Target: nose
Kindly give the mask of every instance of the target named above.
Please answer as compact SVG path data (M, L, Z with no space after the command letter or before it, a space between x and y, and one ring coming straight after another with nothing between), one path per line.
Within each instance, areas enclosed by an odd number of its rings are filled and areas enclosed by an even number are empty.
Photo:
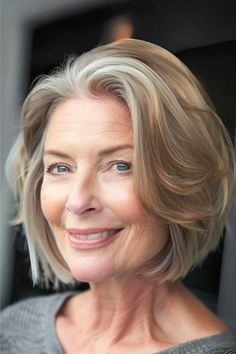
M85 177L79 176L81 177L77 178L71 186L65 206L67 210L76 215L95 213L101 212L102 208L102 204L97 191L96 184L92 177L84 176Z

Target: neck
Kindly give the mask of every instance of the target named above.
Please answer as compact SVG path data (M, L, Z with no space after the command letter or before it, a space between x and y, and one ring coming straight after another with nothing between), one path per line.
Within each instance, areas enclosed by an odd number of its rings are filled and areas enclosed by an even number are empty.
M161 315L165 313L165 310L170 308L173 284L158 285L144 279L136 277L127 277L120 279L113 279L102 283L90 284L90 290L87 294L86 303L84 310L87 313L85 317L87 330L98 338L102 335L104 339L104 333L107 333L106 338L109 338L110 344L114 344L125 337L130 338L140 336L152 337L155 329L159 333L162 326Z

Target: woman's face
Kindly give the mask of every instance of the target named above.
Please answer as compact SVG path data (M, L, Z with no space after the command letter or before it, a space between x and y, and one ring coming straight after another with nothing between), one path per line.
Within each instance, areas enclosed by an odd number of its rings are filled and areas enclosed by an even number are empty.
M80 281L95 282L123 275L137 271L145 262L155 256L163 247L168 237L168 227L157 221L150 221L144 213L135 195L132 180L133 146L131 118L128 109L121 103L111 98L105 98L93 99L85 97L77 99L69 99L57 106L51 117L46 134L44 156L45 171L41 192L41 204L42 210L53 232L57 246L74 277Z

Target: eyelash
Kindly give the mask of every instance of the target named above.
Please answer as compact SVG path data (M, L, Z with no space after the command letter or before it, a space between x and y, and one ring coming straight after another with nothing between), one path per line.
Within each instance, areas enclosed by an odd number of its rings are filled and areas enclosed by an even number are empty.
M71 171L70 167L64 163L51 163L53 164L49 164L46 169L45 172L49 174L56 175L67 173L70 173ZM120 164L121 165L125 165L129 168L126 170L121 171L117 170L117 172L124 175L130 173L132 169L132 164L128 162L119 160L117 161L112 161L110 164L111 167L113 167ZM56 168L57 167L61 167L66 168L66 171L60 172L53 172L54 168Z

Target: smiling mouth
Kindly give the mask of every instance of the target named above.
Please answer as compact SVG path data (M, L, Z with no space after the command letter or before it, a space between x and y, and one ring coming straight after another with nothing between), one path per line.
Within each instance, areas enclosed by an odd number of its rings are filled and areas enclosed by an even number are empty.
M77 238L81 240L93 240L100 239L113 236L118 233L118 232L122 230L121 228L119 229L114 229L108 230L101 232L92 233L82 234L78 232L70 232L69 230L69 234L76 238Z

